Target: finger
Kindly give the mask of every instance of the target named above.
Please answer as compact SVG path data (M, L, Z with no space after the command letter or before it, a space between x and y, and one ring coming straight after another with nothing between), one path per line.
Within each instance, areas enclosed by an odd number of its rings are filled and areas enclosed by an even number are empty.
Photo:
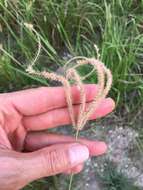
M24 149L27 151L33 151L49 146L58 144L69 143L76 143L75 137L68 136L62 135L52 134L48 134L44 132L33 132L28 134L25 140ZM107 149L107 145L104 142L100 141L96 141L90 140L83 138L79 138L78 141L79 143L84 145L88 148L90 156L96 156L101 155L105 153Z
M39 88L31 89L14 92L7 94L7 96L11 102L12 104L21 114L26 115L33 115L43 113L49 110L51 110L57 108L65 107L66 105L66 99L64 89L63 87L41 87ZM90 85L85 85L85 90L87 102L88 101L94 100L93 99L96 94L98 89L97 85L89 84ZM79 91L76 86L73 86L71 91L72 93L72 97L74 105L75 104L80 102L80 95Z
M54 145L48 148L45 148L31 153L27 153L21 157L23 164L24 174L29 176L29 177L31 181L47 176L49 176L61 173L75 167L76 166L82 163L88 159L89 155L88 148L85 146L78 143L72 143L68 144Z
M60 108L62 109L58 109L50 111L46 113L35 116L26 117L23 119L23 123L25 127L28 131L34 131L41 130L49 128L56 127L62 125L70 124L71 122L71 121L68 110L67 108ZM106 98L108 99L104 99L98 107L94 114L90 117L90 121L91 120L102 117L106 115L112 111L114 109L115 105L114 101L110 98ZM76 113L78 113L79 105L75 105L74 107L75 115L79 115ZM88 106L88 102L87 105L85 106Z
M76 174L82 171L84 167L84 164L80 164L76 166L75 167L68 170L63 173L67 175L72 174Z

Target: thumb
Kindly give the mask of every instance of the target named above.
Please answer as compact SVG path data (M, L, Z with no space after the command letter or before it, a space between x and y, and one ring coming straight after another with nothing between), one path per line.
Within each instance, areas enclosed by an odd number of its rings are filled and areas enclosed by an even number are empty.
M55 175L56 174L61 173L87 160L89 156L89 152L87 147L84 145L77 143L68 143L70 144L66 144L54 145L47 148L44 148L34 152L25 154L25 156L28 158L24 159L25 165L25 172L29 177L30 181L47 176Z

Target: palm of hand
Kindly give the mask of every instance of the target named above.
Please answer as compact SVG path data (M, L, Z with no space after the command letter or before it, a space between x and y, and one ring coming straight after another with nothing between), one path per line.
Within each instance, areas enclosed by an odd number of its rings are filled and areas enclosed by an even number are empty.
M23 116L12 104L10 100L9 102L9 98L7 99L6 97L6 101L3 100L3 98L0 100L5 102L1 102L0 115L0 126L1 124L0 131L0 147L4 149L22 150L24 147L24 140L26 136L27 132L27 131L24 126L22 120L23 120Z

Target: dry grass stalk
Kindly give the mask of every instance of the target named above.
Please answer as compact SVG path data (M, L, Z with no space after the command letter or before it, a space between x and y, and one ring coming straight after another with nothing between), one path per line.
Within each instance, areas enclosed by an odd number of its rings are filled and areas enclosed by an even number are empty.
M65 77L61 75L59 75L55 73L51 73L44 71L40 72L36 71L32 68L33 64L30 65L27 69L27 71L31 74L42 77L48 79L57 81L62 83L63 87L64 87L66 99L70 117L72 122L73 127L76 129L76 141L78 138L79 130L81 130L84 126L90 117L96 110L100 103L107 95L111 87L112 83L112 75L109 69L107 69L103 63L98 60L91 58L93 59L84 58L86 59L82 60L81 59L77 61L76 65L71 65L71 68L67 68L65 73ZM97 74L98 84L98 91L93 100L89 105L87 109L86 106L86 96L84 86L82 79L76 70L78 67L89 64L93 66L94 70L96 70ZM75 118L75 115L73 109L73 102L71 93L71 89L70 80L74 81L74 83L77 87L79 91L80 95L80 106L77 118ZM73 175L71 175L69 186L69 190L71 190Z
M77 57L73 58L67 62L64 67L65 75L66 76L59 75L55 73L51 73L46 71L39 72L41 71L36 71L32 68L37 60L40 53L41 48L41 44L39 36L35 30L34 31L33 25L25 23L25 26L35 33L37 35L38 43L38 50L35 58L32 63L28 66L27 71L28 72L33 75L56 81L61 82L63 86L65 91L65 95L69 112L69 113L73 127L76 129L76 139L78 138L79 130L83 129L83 128L88 120L91 116L96 110L100 103L107 95L111 87L112 83L112 75L109 69L106 68L104 64L100 61L99 60L100 56L98 47L95 44L95 48L97 55L98 59L82 57ZM93 100L89 105L90 106L86 107L86 96L83 81L85 78L90 76L95 70L97 74L98 84L98 91ZM79 91L80 95L80 105L78 115L76 118L73 109L73 101L71 91L71 85L70 81L72 81L74 85L76 85ZM85 76L81 77L78 73L76 69L80 67L85 65L91 65L93 66L93 70ZM69 190L71 189L72 179L73 179L73 175L71 175L69 187Z

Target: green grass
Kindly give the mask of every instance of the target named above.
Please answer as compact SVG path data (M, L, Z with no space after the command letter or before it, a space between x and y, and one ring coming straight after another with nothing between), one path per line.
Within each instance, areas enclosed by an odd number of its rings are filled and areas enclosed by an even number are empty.
M24 188L22 189L25 190L43 190L41 189L48 190L58 190L58 185L59 185L57 181L58 178L55 176L53 177L49 177L47 180L46 178L38 180L28 185Z
M102 182L103 186L102 187L103 190L141 190L141 189L133 184L134 182L134 180L133 179L129 179L121 173L117 171L115 166L111 163L109 162L108 161L104 171L102 175L100 174L99 178Z
M30 63L36 53L37 47L37 36L36 36L24 26L24 22L33 24L34 27L38 34L42 45L42 49L37 64L39 63L39 68L45 68L52 69L56 66L64 64L63 55L64 52L71 54L73 56L81 55L89 57L96 57L96 52L94 48L94 44L97 44L100 49L101 58L104 63L112 70L114 82L111 94L116 100L117 104L123 106L126 104L126 108L130 110L136 110L143 102L143 86L142 73L143 69L142 62L143 47L142 22L142 14L143 2L139 1L129 0L125 1L121 0L112 0L108 1L104 0L99 1L91 0L69 0L60 0L24 1L13 1L18 3L12 3L12 1L3 1L1 0L0 7L1 13L0 18L3 31L3 47L22 64L22 68L17 67L25 74L26 65ZM92 76L88 81L93 83L96 81L96 77ZM20 82L21 88L26 84L31 84L27 78L24 84ZM9 60L15 68L14 62Z
M37 54L38 38L40 40L42 47L36 63L38 69L56 70L59 67L65 63L64 54L69 54L72 56L78 56L97 57L94 45L95 43L99 48L101 56L101 60L110 68L113 74L114 83L111 91L111 95L117 103L117 105L120 110L124 109L132 118L133 113L137 112L143 104L143 24L142 20L143 6L143 0L18 0L0 0L0 28L3 28L0 32L0 43L5 51L0 52L0 92L17 90L34 86L49 85L46 80L31 76L25 72L28 64L32 62L33 58ZM33 25L37 35L25 27L23 23L30 23ZM96 83L96 78L93 74L92 77L85 82ZM85 69L80 72L86 72L86 67Z

